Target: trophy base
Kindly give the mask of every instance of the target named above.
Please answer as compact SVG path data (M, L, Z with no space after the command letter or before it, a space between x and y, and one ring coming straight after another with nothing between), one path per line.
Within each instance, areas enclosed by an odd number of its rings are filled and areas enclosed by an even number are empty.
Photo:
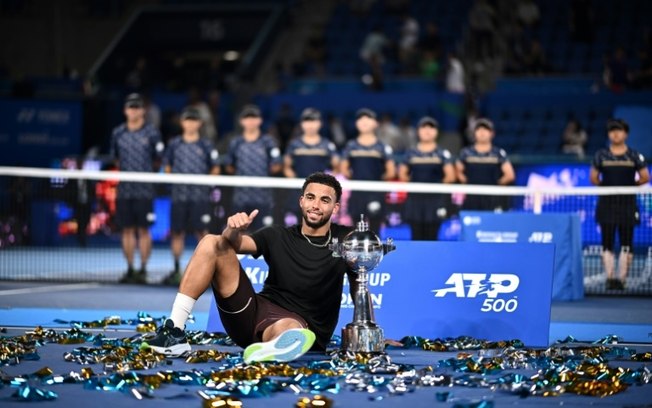
M369 353L374 352L383 352L385 346L383 330L376 325L369 325L353 324L351 323L346 325L346 327L342 329L342 348L344 351L361 352L365 352Z

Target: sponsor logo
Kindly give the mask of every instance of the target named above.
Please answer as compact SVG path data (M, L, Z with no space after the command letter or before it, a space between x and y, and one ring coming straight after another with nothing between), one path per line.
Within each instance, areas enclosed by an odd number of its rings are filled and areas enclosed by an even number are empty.
M478 230L475 234L478 242L487 243L516 243L518 239L518 232L512 231L488 231Z
M16 123L35 123L50 125L67 125L70 121L70 117L71 115L69 111L65 109L47 109L23 108L18 111L16 118Z
M32 121L36 115L36 109L30 108L22 108L18 113L16 117L16 122L21 123L28 123L32 122Z
M481 217L477 216L464 216L463 219L463 224L467 226L474 225L480 225L481 223Z
M497 273L492 274L476 273L452 273L445 283L448 287L432 290L435 297L444 297L448 295L453 295L459 298L472 298L485 297L480 310L483 312L514 312L518 306L517 296L507 297L519 288L520 279L517 275Z
M529 244L530 243L549 243L553 242L553 234L550 232L545 232L535 231L537 232L532 232L532 233L528 239Z

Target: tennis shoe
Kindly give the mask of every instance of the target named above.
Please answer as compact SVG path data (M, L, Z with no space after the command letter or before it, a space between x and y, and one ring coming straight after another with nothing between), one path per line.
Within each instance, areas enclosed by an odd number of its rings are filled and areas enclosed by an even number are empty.
M182 275L178 272L174 271L171 273L163 279L162 284L166 286L179 286L181 279Z
M140 349L151 349L158 353L171 357L179 357L191 351L191 348L186 338L185 331L179 328L175 327L171 319L167 319L164 324L164 325L159 328L155 337L151 340L141 343Z
M316 336L310 329L291 329L284 331L279 337L267 342L261 342L252 344L245 349L243 353L244 362L248 364L255 362L271 361L286 362L294 360L298 358L310 350L315 341Z
M147 284L147 279L146 272L143 270L137 272L130 268L129 268L125 275L120 279L119 283L132 284Z

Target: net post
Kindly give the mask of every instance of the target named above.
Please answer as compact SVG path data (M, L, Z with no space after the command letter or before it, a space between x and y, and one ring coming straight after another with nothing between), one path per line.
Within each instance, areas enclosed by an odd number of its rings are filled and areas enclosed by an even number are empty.
M536 214L541 214L542 212L543 198L543 194L540 190L536 190L533 194L533 213Z

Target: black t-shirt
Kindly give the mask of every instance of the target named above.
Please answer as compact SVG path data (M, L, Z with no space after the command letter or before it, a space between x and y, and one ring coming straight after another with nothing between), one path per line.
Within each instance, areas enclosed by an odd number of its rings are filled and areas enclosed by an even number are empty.
M471 146L463 149L460 153L458 158L464 165L464 170L468 184L485 185L497 185L499 179L503 176L502 167L504 163L509 161L505 151L493 145L489 152L478 152L475 147Z
M634 149L628 148L624 154L615 155L608 147L600 150L595 154L592 165L601 175L600 186L636 186L636 173L643 168L647 167L647 161L643 155ZM596 208L596 217L598 222L608 224L637 225L640 221L636 195L603 195L599 196Z
M620 155L615 155L609 148L605 148L598 151L595 155L592 164L602 175L601 186L636 186L636 173L648 165L644 156L634 149L628 148L624 154Z
M257 246L257 252L254 257L263 256L269 268L269 273L260 294L278 305L303 317L308 323L310 329L316 334L318 346L326 348L336 327L339 316L344 274L350 271L341 257L334 257L329 247L317 247L310 244L300 231L300 225L290 227L276 226L265 227L251 234ZM341 241L353 228L331 223L332 237L337 237ZM326 237L308 237L315 244L325 244Z
M502 167L504 163L509 162L506 152L502 149L492 145L490 152L478 152L474 145L461 150L458 159L464 166L464 172L466 176L468 184L481 185L498 185L498 181L503 175ZM505 210L509 208L509 196L492 196L467 194L462 207L467 210L485 210L494 211L497 209Z

